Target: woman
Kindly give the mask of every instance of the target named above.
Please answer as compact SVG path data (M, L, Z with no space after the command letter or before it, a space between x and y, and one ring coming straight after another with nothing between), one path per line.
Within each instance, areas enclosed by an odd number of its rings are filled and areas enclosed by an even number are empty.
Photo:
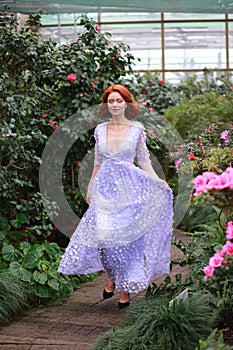
M72 237L59 266L59 271L66 274L87 274L95 271L104 270L108 279L103 292L103 298L107 299L113 296L115 288L119 291L120 298L118 304L121 309L129 306L129 297L131 292L138 292L147 288L154 275L169 273L170 269L170 248L172 232L172 192L167 183L159 178L154 171L150 159L149 152L146 145L146 135L142 124L133 120L138 115L139 107L127 89L121 85L112 85L104 91L100 108L100 117L111 117L110 121L99 124L95 130L95 155L94 166L87 192L86 199L89 206ZM136 157L137 165L133 164Z

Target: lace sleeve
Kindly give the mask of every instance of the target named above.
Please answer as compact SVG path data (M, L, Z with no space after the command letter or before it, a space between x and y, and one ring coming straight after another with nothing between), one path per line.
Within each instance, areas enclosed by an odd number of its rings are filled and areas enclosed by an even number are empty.
M94 132L95 143L94 156L94 166L98 165L99 167L102 163L102 159L101 155L99 151L99 140L98 136L97 127Z
M136 152L137 162L140 167L147 163L151 163L149 150L148 149L146 143L146 134L144 130L143 129L139 137L137 145Z

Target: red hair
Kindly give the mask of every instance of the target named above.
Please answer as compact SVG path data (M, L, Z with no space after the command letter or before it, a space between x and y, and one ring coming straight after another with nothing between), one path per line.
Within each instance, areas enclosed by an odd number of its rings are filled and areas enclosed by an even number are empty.
M114 84L116 85L112 85L105 89L105 90L102 96L102 102L99 107L99 114L100 118L110 117L111 115L108 110L107 101L108 103L108 96L113 92L118 92L122 97L127 104L127 109L125 110L125 114L126 118L130 119L134 118L138 115L139 111L139 106L135 100L133 99L131 94L129 90L125 87L119 84Z

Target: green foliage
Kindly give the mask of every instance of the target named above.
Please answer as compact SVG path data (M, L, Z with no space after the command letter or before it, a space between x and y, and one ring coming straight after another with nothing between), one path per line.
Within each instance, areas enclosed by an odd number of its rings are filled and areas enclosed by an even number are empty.
M208 297L200 294L193 294L186 300L183 299L177 300L170 306L168 301L164 298L151 299L137 303L134 307L131 307L129 317L123 325L106 333L101 337L93 348L93 350L136 350L140 349L157 350L181 350L194 349L197 345L200 339L206 339L212 327L216 320L216 314L213 308L209 304Z
M77 275L71 276L67 276L62 274L57 271L62 254L62 249L57 244L46 241L31 244L25 239L20 241L8 238L7 232L1 231L0 247L1 261L5 264L4 268L8 267L12 276L18 280L26 283L33 292L35 299L43 303L52 304L60 304L62 296L69 294L74 290L78 288L83 280L81 276ZM95 274L85 276L86 280L90 280L94 278Z
M223 332L218 330L219 329L215 329L209 336L206 340L200 340L199 342L199 346L194 349L197 350L229 350L233 349L233 347L224 343L224 341Z
M232 124L229 128L223 129L219 123L215 124L213 122L211 125L207 126L198 133L198 134L190 132L185 140L187 144L191 157L193 169L196 175L200 174L205 171L213 171L217 173L220 173L233 163L233 158L232 150L233 144L233 128Z
M3 325L10 321L15 314L20 311L26 308L30 302L33 292L31 288L28 288L28 285L18 279L10 274L9 269L8 271L0 272L0 325Z
M204 94L208 92L216 92L220 95L225 95L229 93L233 89L232 84L232 76L229 76L229 73L222 72L218 73L212 71L208 69L205 69L203 75L199 76L199 77L195 74L191 75L187 74L184 80L181 81L177 86L181 100L191 99L195 96Z
M208 92L202 95L195 96L190 100L188 100L175 107L171 107L165 111L164 115L175 127L178 131L182 137L185 137L190 130L193 133L198 133L204 128L212 123L216 123L223 128L229 127L233 117L233 92L231 91L226 95L221 96L216 92Z
M165 81L159 78L159 74L156 72L147 72L143 74L134 74L132 77L125 81L125 85L130 89L141 105L152 111L158 112L159 114L163 115L166 109L172 106L176 106L180 99L178 91L176 86Z

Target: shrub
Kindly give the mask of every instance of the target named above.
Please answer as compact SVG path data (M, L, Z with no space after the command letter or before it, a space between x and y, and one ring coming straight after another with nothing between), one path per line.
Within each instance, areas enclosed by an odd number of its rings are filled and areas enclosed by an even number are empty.
M14 317L16 313L26 308L30 302L33 293L31 288L29 289L27 284L23 282L11 275L9 271L2 271L0 274L0 325L3 325L10 321Z
M0 96L1 114L0 137L0 186L2 190L0 196L1 211L0 226L2 218L8 219L8 223L16 219L17 213L23 213L26 219L23 226L36 236L47 235L51 233L52 227L44 208L42 199L39 191L38 176L41 155L48 139L52 132L58 128L59 124L78 111L99 103L103 89L111 83L120 82L121 77L132 70L133 57L129 51L129 47L123 43L113 44L110 34L101 32L96 26L95 22L84 15L80 17L80 24L83 29L75 41L68 46L64 45L59 46L50 39L45 41L38 40L38 32L40 25L40 13L30 15L25 27L17 32L17 19L6 11L0 13L0 56L1 60L0 75ZM81 213L85 205L82 196L78 196L79 190L77 183L78 169L77 164L94 144L91 132L84 135L73 147L68 156L64 166L65 190L68 201L73 204L74 209L81 208Z
M130 314L125 324L104 334L98 341L92 350L136 350L140 349L157 350L180 350L195 349L200 339L206 339L210 332L212 327L216 320L216 314L213 308L209 305L209 301L207 295L193 294L186 300L181 299L175 301L170 307L168 301L163 298L152 299L140 302L130 309Z
M169 108L165 111L164 115L174 126L178 131L182 137L187 137L187 132L198 133L209 124L216 123L221 127L221 129L229 127L233 116L233 92L231 91L226 95L221 96L216 92L210 92L200 95L195 96L190 100L184 102L178 106Z

